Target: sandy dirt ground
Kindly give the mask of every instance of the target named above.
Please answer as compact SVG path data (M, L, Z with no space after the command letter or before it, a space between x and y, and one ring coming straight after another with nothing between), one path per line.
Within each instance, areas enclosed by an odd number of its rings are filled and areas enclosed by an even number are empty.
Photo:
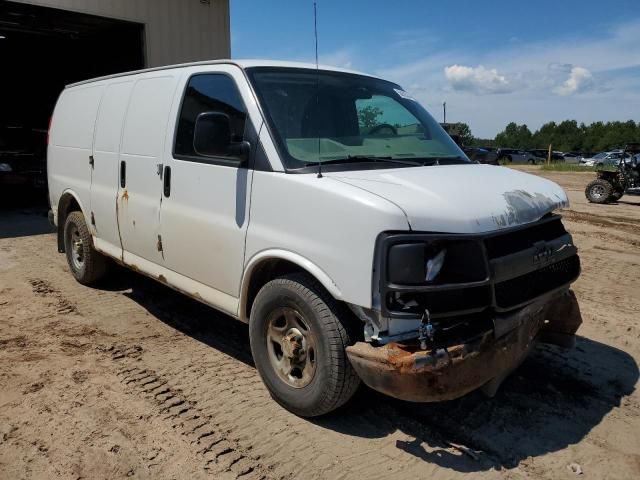
M640 197L625 197L618 205L587 205L582 190L593 174L557 173L545 175L566 187L573 205L565 212L566 224L580 249L584 272L575 286L584 320L576 348L568 353L552 347L539 347L511 377L492 400L475 393L455 401L431 405L403 403L363 389L346 408L321 419L305 420L288 413L271 400L252 363L246 326L137 274L121 270L99 288L81 287L69 274L64 256L60 255L41 208L0 210L0 479L200 478L445 479L567 479L574 478L640 479L640 397L636 388L640 355ZM450 445L464 445L468 454Z

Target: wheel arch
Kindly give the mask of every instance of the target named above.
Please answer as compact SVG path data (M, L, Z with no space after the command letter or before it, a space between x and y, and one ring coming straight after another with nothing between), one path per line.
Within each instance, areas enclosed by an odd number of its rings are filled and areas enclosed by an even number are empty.
M258 292L262 286L271 280L287 273L302 272L309 274L314 278L338 301L342 300L342 292L328 274L308 259L296 253L284 250L269 250L257 254L249 260L242 278L238 311L238 318L243 322L248 323L253 302Z
M86 214L81 202L77 194L71 190L65 190L59 198L57 210L57 234L58 252L63 254L65 250L64 243L64 226L67 216L73 211L81 211L86 221Z

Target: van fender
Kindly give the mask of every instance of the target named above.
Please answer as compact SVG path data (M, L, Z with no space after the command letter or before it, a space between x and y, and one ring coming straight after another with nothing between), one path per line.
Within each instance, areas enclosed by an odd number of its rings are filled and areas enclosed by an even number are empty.
M314 263L301 255L291 251L279 249L269 249L257 253L248 261L243 274L241 282L240 299L238 307L238 318L242 321L248 323L249 319L246 314L246 310L248 299L251 279L256 270L263 262L275 259L287 261L296 265L311 275L337 300L342 300L343 296L341 291L338 286L327 273Z
M55 219L57 227L57 233L58 253L64 253L64 224L66 220L67 210L70 204L74 202L78 205L92 234L93 234L91 223L87 221L87 216L84 207L77 194L70 189L66 189L62 193L58 202L57 208L55 212Z

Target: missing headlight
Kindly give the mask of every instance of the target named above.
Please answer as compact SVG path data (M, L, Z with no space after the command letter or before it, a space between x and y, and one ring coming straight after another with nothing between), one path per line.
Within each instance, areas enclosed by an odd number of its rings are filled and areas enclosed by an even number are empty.
M485 280L488 276L485 257L481 244L475 241L467 240L435 240L430 242L410 243L399 243L391 245L388 250L386 270L388 282L399 285L437 285L473 282Z

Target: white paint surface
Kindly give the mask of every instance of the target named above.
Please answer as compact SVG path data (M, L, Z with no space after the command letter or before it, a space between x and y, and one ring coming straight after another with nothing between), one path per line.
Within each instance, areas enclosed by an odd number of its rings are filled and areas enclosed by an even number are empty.
M276 258L287 260L312 274L335 298L365 307L373 307L374 283L374 250L377 237L384 231L419 231L457 233L485 232L534 221L548 212L567 204L566 194L553 182L505 168L477 165L438 166L331 173L323 175L285 173L269 133L263 125L262 113L239 65L219 61L107 78L67 88L55 108L49 159L49 183L54 210L64 190L76 195L82 205L88 204L90 177L88 155L93 149L102 162L94 172L94 194L90 207L99 212L95 244L104 253L118 258L123 247L122 260L146 274L226 312L244 319L243 306L252 272L261 262ZM233 77L274 171L268 172L174 159L172 151L176 120L186 83L191 73L224 72ZM157 164L172 167L171 196L164 197ZM119 188L118 169L121 160L127 161L127 188ZM119 246L113 223L116 213L122 242ZM163 238L163 252L157 251L157 235ZM254 66L259 62L246 61L242 66ZM99 129L92 135L97 116Z

